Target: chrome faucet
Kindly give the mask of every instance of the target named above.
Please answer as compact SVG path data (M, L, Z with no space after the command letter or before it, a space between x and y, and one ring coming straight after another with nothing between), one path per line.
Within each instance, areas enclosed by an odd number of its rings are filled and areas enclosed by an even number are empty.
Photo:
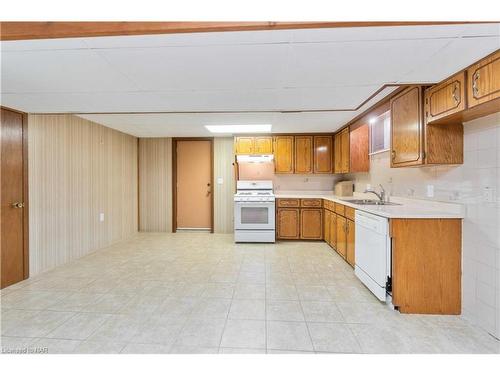
M382 192L378 193L375 190L367 189L363 192L365 193L372 193L376 195L382 203L385 202L386 193L384 188L383 188L382 184L379 184L381 191Z

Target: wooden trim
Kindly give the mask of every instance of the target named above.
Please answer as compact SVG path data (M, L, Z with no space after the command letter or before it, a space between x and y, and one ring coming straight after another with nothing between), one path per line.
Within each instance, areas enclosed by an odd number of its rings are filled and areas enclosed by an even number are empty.
M22 116L23 130L23 199L24 203L23 218L23 257L24 279L29 279L29 177L28 170L29 166L28 155L28 114L24 112Z
M139 232L141 227L140 222L140 206L141 208L140 199L140 186L141 184L139 183L140 177L140 146L139 137L137 137L137 231Z
M177 230L177 195L176 191L177 179L177 142L184 141L210 141L210 156L211 162L210 161L211 190L211 228L210 233L214 233L214 137L176 137L172 139L172 231L174 234Z
M1 30L0 37L1 41L14 40L41 39L86 37L132 35L166 34L187 33L214 32L272 30L323 28L358 27L403 26L420 26L489 23L495 22L441 21L388 21L374 22L368 21L360 22L279 22L267 21L269 22L2 22L0 26Z

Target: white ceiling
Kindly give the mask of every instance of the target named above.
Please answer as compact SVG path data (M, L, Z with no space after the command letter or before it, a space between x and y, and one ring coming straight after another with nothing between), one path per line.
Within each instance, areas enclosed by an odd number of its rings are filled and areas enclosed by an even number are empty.
M80 116L137 136L200 136L210 134L203 128L205 124L273 123L273 132L334 131L392 90L388 88L358 111L346 110L355 108L384 84L437 82L486 55L500 48L500 23L462 25L348 28L129 36L1 42L1 104L31 113L87 113ZM345 110L340 112L280 113L222 113L88 114L93 113L223 111L297 111L310 110Z

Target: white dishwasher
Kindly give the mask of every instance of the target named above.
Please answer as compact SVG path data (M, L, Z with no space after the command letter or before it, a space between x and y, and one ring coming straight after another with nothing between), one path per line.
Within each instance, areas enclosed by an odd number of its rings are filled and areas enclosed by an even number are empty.
M355 216L355 274L365 285L380 301L387 301L387 293L390 292L391 276L391 243L389 233L389 219L357 210Z

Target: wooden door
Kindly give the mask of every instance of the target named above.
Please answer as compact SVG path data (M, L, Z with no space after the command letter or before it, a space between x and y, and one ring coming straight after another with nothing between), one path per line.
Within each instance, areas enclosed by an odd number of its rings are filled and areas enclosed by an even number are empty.
M346 224L346 260L350 265L354 267L355 263L355 228L354 221L347 219Z
M295 136L295 174L308 174L313 172L313 136Z
M27 188L26 169L27 161L25 155L27 155L24 149L26 136L25 131L26 127L25 118L23 114L1 108L1 126L0 130L1 146L1 167L0 171L1 193L1 289L28 278L27 215Z
M254 137L235 137L235 153L238 154L244 154L248 155L253 154L254 150Z
M334 135L334 173L342 173L342 156L341 141L341 137L340 133L338 133Z
M314 173L322 174L323 173L332 173L333 169L333 164L332 150L333 142L331 136L314 136Z
M176 148L176 223L175 229L199 229L212 230L212 164L212 140L178 140L175 142Z
M331 212L330 221L330 244L332 248L336 249L337 247L337 215L333 212Z
M340 136L341 142L340 140L341 148L341 169L342 173L349 173L350 171L350 154L349 129L348 127L341 131Z
M276 136L274 139L274 151L275 173L286 174L294 174L294 136Z
M396 167L423 164L423 132L422 109L422 91L421 87L413 86L392 98L390 103L391 109L391 167Z
M324 209L323 220L323 225L324 239L326 243L330 244L331 240L330 235L330 225L331 215L331 211Z
M497 51L496 53L482 60L468 69L467 74L468 85L467 89L468 95L468 106L471 108L478 105L495 99L500 97L500 51Z
M300 210L297 208L279 208L277 212L277 229L278 233L277 237L281 239L300 239Z
M273 152L273 144L272 137L255 137L254 142L254 154L272 154Z
M323 237L323 229L322 210L321 208L315 209L311 209L301 209L300 218L301 227L300 228L300 239L308 239L321 240Z
M346 248L347 244L346 229L346 218L342 216L338 215L336 215L336 236L337 244L336 249L339 254L344 258L346 257Z
M433 86L425 91L425 115L427 124L440 119L461 111L465 110L465 72L463 71L438 85Z
M369 128L368 124L364 124L354 128L350 127L349 138L349 157L350 161L349 170L350 173L369 172L370 165L369 154Z

